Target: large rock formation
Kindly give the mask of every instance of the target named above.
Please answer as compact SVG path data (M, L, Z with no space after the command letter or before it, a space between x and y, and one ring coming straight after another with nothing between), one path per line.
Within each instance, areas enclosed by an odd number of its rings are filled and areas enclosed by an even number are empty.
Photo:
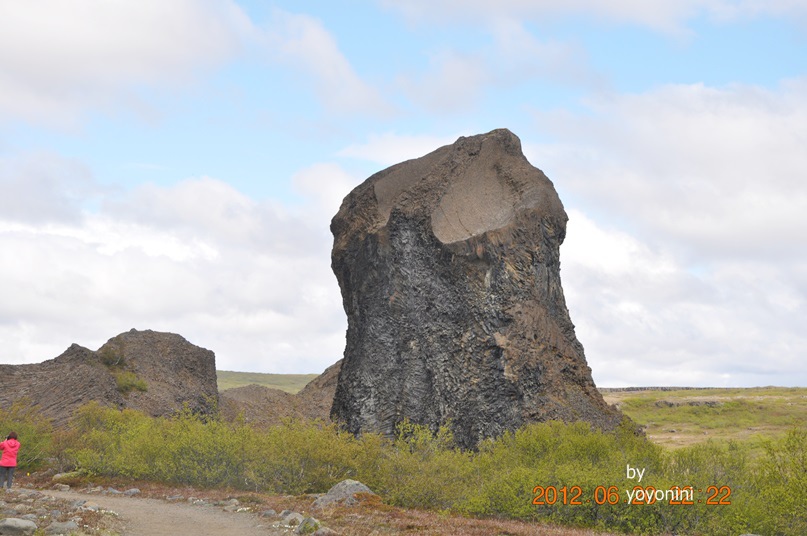
M330 224L334 239L331 264L341 287L344 308L348 317L347 342L331 415L354 433L367 430L391 434L404 418L435 428L450 421L457 443L471 449L483 438L494 437L532 421L558 420L585 420L608 430L622 420L619 411L607 405L595 387L566 306L560 280L559 248L565 236L567 216L551 181L523 157L519 138L505 129L458 140L423 157L397 164L370 177L347 196Z
M18 401L38 407L44 415L52 419L56 425L63 425L73 416L77 408L91 401L114 407L139 409L152 415L167 415L187 407L196 412L209 413L214 411L218 400L216 381L215 356L211 351L195 346L177 334L132 330L112 338L96 352L74 344L58 357L37 364L15 365L0 365L0 408L7 408Z

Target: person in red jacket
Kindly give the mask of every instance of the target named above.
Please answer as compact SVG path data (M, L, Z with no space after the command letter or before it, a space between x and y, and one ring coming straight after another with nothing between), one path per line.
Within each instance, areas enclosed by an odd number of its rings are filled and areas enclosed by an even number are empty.
M17 439L17 434L11 431L6 440L0 443L0 450L2 450L2 457L0 457L0 487L6 485L7 489L11 489L14 472L17 465L17 454L20 447L20 443Z

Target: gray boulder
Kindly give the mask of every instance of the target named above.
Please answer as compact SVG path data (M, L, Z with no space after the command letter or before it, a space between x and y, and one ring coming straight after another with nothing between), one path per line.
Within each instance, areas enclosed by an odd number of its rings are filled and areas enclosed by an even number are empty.
M79 528L76 522L72 520L64 522L54 522L49 525L45 530L45 534L50 535L60 535L67 536L79 530Z
M320 523L317 519L310 517L305 517L295 530L295 534L312 534L316 532L320 527Z
M0 535L5 536L31 536L37 529L37 524L31 521L17 518L7 518L0 521Z
M295 512L291 512L284 516L281 521L281 524L291 527L292 526L297 526L303 522L304 518L300 513Z
M354 480L346 479L333 486L327 493L319 497L313 502L312 507L317 508L321 508L338 503L347 506L358 504L358 500L355 495L359 493L364 493L377 496L371 489L362 483Z

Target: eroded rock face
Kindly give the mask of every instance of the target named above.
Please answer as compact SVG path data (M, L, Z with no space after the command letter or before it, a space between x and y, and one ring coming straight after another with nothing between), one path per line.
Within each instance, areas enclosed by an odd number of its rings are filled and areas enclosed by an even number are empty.
M97 352L106 363L120 357L126 367L147 384L147 391L131 390L124 399L126 407L137 409L154 416L169 415L186 406L195 413L213 413L218 400L215 354L210 350L194 345L178 334L148 330L140 331L133 329L108 340Z
M567 216L550 180L523 157L519 139L507 130L496 130L487 134L462 138L423 157L398 164L371 176L347 196L330 226L334 236L332 266L341 288L348 323L347 342L331 415L355 433L367 430L391 434L404 418L433 427L450 422L459 445L472 449L482 438L495 437L529 422L556 419L567 421L585 420L607 430L621 422L620 412L605 403L594 384L565 303L560 278L559 248L564 238Z
M195 412L208 413L215 411L218 395L216 381L215 358L213 352L192 344L179 335L148 330L142 331L132 330L113 337L96 352L73 343L61 356L36 364L14 365L0 365L0 407L7 408L16 402L38 407L44 416L52 418L57 427L67 423L79 407L91 401L114 407L138 409L152 415L168 415L180 410L186 405ZM145 389L131 388L133 384Z

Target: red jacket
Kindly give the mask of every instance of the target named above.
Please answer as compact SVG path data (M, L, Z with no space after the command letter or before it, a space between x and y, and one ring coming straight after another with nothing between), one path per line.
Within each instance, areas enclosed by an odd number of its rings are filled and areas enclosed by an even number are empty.
M16 467L17 463L17 453L20 447L20 442L15 439L8 439L0 443L0 450L2 450L2 456L0 459L0 467Z

